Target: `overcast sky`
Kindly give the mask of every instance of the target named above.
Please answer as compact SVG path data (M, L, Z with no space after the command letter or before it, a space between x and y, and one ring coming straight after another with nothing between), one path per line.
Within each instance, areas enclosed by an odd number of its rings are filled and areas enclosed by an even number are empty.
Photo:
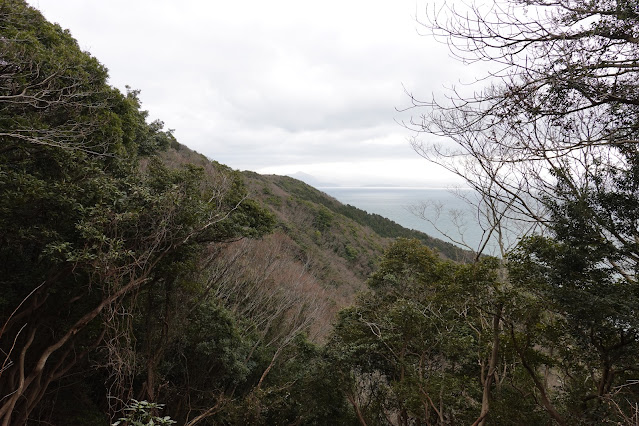
M319 1L287 0L28 0L49 19L70 30L82 48L92 54L110 70L110 83L124 91L125 84L141 91L141 99L151 118L163 120L181 143L235 169L287 175L299 171L342 185L387 184L422 186L443 186L452 178L411 151L408 140L412 133L396 123L420 112L399 113L396 109L410 104L403 87L424 100L470 77L470 71L450 57L446 47L417 32L421 31L416 19L423 18L427 5L423 0L325 0Z

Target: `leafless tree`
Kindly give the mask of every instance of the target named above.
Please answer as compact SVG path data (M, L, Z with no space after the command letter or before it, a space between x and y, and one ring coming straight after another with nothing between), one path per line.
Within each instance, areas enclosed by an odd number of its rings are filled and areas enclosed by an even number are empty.
M470 66L484 63L482 74L471 85L475 90L453 88L445 98L421 100L409 92L410 106L416 113L406 126L417 133L411 144L418 154L460 176L474 192L471 203L485 238L475 249L479 258L491 235L496 235L502 256L510 247L504 238L514 226L520 236L546 231L553 206L607 192L616 172L627 172L636 158L639 129L639 37L639 9L635 2L596 0L508 0L494 3L447 4L429 9L421 23L428 34L447 44L454 56ZM626 247L622 261L611 258L605 259L611 269L628 283L636 284L636 229L621 231L605 213L592 211L590 217L600 242L615 247ZM535 372L521 351L519 358L541 393L541 406L559 423L566 422L553 406ZM483 402L478 424L483 424L490 405L489 397ZM495 315L495 336L499 335L504 325ZM499 341L492 348L499 352Z
M541 231L546 220L545 199L555 196L553 188L559 173L578 195L591 187L593 176L606 166L624 167L625 157L621 149L636 144L639 95L636 87L639 54L637 32L639 28L638 11L632 2L565 0L512 1L489 4L445 4L428 10L421 24L429 34L446 43L454 55L467 64L486 62L491 66L474 84L483 86L470 95L453 88L446 99L421 100L409 93L412 108L419 112L406 126L417 132L411 144L419 154L460 176L478 195L472 203L485 238L475 250L480 253L490 235L505 236L508 228L516 227L519 236ZM499 238L501 253L507 251L509 245Z
M327 313L328 308L324 290L316 279L309 273L307 264L295 260L289 251L291 244L286 236L276 233L260 241L244 240L232 244L209 267L209 279L214 290L213 296L222 301L225 306L241 318L250 319L251 327L255 327L261 339L255 344L275 347L278 355L301 331L310 332L312 338L317 338L322 333L326 332L330 319Z
M246 335L255 336L253 345L244 362L251 361L259 347L269 349L270 360L261 373L251 392L257 392L262 388L268 375L277 365L283 353L301 333L307 333L311 339L317 340L327 332L330 320L330 311L324 289L309 271L307 263L295 259L291 252L294 245L286 235L276 233L259 240L244 239L232 243L212 247L203 275L206 279L206 289L200 300L214 300L233 313L235 317L244 320L245 328L241 331ZM189 424L195 424L215 414L230 396L221 392L211 397L211 406L189 408Z

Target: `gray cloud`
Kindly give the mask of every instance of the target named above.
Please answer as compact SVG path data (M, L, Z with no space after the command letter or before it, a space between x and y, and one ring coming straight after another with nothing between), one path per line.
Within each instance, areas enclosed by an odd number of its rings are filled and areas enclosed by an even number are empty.
M409 117L394 110L409 102L401 85L425 97L456 81L453 76L463 71L461 65L450 60L444 47L416 34L415 0L382 1L368 0L306 2L281 0L228 2L197 0L110 0L30 0L32 5L41 9L47 18L69 28L80 43L110 69L111 83L122 89L126 83L141 91L143 104L153 118L161 118L182 143L210 157L236 168L258 170L283 170L297 166L330 175L335 166L321 168L321 164L348 164L355 182L376 173L369 168L385 164L399 173L397 180L420 180L400 165L418 159L405 142L411 134L394 121ZM417 9L426 7L418 1Z

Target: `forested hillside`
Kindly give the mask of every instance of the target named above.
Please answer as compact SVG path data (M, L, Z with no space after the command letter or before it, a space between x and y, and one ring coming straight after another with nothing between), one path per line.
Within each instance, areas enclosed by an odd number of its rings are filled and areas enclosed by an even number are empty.
M436 249L443 255L451 259L462 261L472 260L471 254L448 242L430 236L422 232L405 228L389 219L376 214L372 214L350 205L345 205L324 193L298 180L285 176L263 176L258 179L269 181L278 188L296 199L312 202L324 207L334 214L338 214L350 219L362 226L368 227L381 237L394 238L414 238L418 239L428 246ZM276 200L272 197L262 198L267 202ZM245 173L250 177L258 178L255 174ZM262 191L269 196L268 188Z
M470 261L471 254L452 245L417 231L409 230L379 215L373 215L351 206L346 206L324 193L298 180L286 176L266 175L245 171L242 175L250 195L275 217L274 232L261 237L259 241L243 240L227 244L221 253L231 252L236 253L233 258L237 268L257 275L264 270L264 265L258 265L256 261L262 258L279 259L271 266L281 272L285 261L299 270L301 281L308 281L307 285L300 285L299 290L315 305L323 306L307 319L313 324L310 337L315 341L324 339L338 310L353 303L357 292L366 289L365 281L376 268L380 258L394 237L416 237L429 247L440 249L441 256ZM160 154L163 162L172 167L188 164L207 166L211 160L174 141L171 147ZM283 287L288 291L294 291L295 284L291 282ZM282 279L269 276L268 281Z
M299 402L273 413L262 413L260 407L291 392L284 383L324 387L317 369L309 369L308 362L323 364L313 343L325 341L337 309L353 302L389 240L313 200L285 192L269 178L237 173L180 145L159 121L149 123L134 90L124 94L106 84L107 72L98 61L82 51L69 34L20 1L0 2L2 22L1 181L1 257L3 366L0 376L3 397L0 410L4 425L46 420L55 424L109 424L135 399L171 403L164 410L180 422L201 422L208 418L238 424L253 416L258 423L272 416L295 415ZM340 411L345 404L337 403L323 409Z
M531 47L534 60L522 74L518 61L498 84L453 107L428 103L418 130L451 138L454 148L450 153L416 140L413 145L421 154L459 173L479 193L478 224L497 237L514 223L532 231L498 258L472 254L339 202L296 179L232 170L181 145L160 121L150 122L135 90L123 93L107 84L107 70L66 32L20 0L0 0L0 423L4 425L455 425L636 424L639 418L638 229L639 166L636 32L639 10L630 2L549 3L549 20L510 34L522 21L507 21L519 11L497 15L506 28L480 15L455 15L459 21L431 22L431 31L454 40L472 40L471 53L500 52L504 64ZM595 17L587 31L579 32L573 24Z

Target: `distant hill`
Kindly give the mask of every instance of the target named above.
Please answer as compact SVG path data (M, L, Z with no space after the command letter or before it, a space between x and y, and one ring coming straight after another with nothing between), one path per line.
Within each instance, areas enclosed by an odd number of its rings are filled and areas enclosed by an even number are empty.
M262 181L267 181L284 191L302 200L322 205L332 212L352 220L359 225L368 227L381 237L386 238L414 238L418 239L428 246L437 250L445 257L453 260L466 261L472 258L468 251L462 249L448 242L430 236L420 231L408 229L387 218L377 214L372 214L351 205L344 204L322 191L289 176L266 175L258 178L258 174L251 172L243 172L250 179L258 179Z
M323 181L314 176L303 172L299 171L292 174L288 174L288 176L301 181L311 186L316 188L321 187L337 187L341 186L335 183Z
M415 238L439 252L443 257L458 261L466 261L472 259L471 253L451 244L418 231L408 229L378 214L372 214L350 205L345 205L327 194L301 181L288 176L270 175L261 175L254 172L244 171L245 180L255 199L259 200L275 214L278 222L278 232L283 232L294 241L298 248L301 258L309 260L308 266L312 274L320 280L328 290L328 297L337 310L353 302L356 293L366 288L365 283L371 273L376 269L377 263L387 246L396 238Z
M353 303L356 294L366 288L365 282L376 267L378 261L387 246L396 238L416 238L428 246L437 250L443 257L459 261L471 259L469 252L421 232L405 228L395 222L377 214L372 214L353 206L343 204L327 194L302 181L288 176L264 175L244 170L243 177L252 197L273 213L276 219L276 231L263 239L285 241L285 249L277 256L284 256L304 269L329 307L327 311L318 321L317 328L320 338L328 330L335 313L341 308ZM176 142L163 156L165 163L175 166L190 163L206 166L211 163L206 157ZM257 250L255 256L270 256ZM245 242L245 244L262 244L258 242ZM250 261L244 268L252 268Z

